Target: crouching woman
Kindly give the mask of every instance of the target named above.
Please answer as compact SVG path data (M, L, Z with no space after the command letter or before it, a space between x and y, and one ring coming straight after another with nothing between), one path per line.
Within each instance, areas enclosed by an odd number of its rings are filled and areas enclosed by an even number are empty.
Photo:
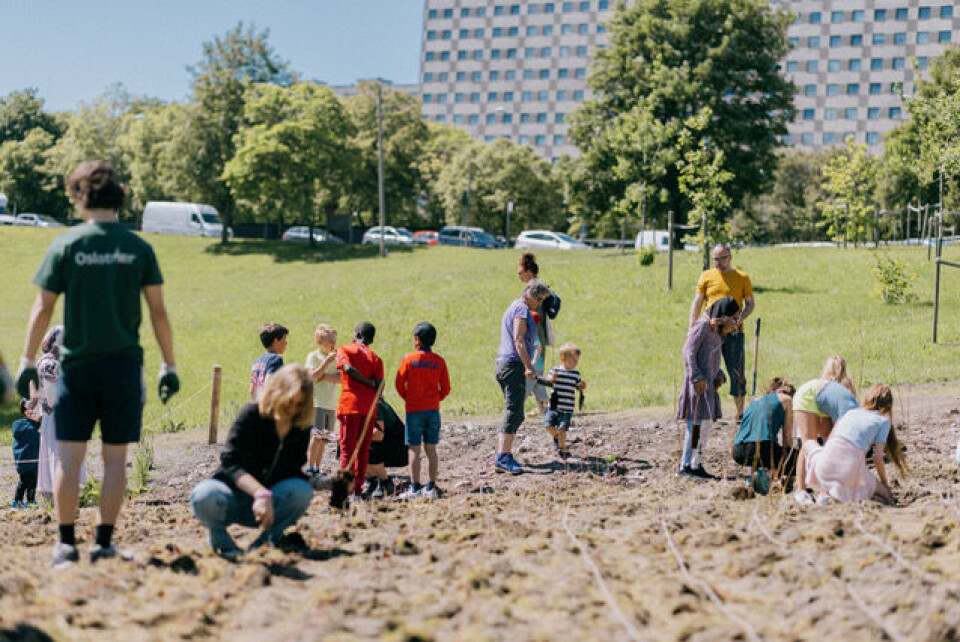
M867 391L863 407L848 411L835 425L825 447L813 439L803 442L803 454L806 460L806 485L841 502L872 499L888 504L897 503L888 486L884 462L885 450L902 475L906 469L903 453L891 422L893 399L890 387L883 384L876 384ZM877 476L873 475L866 467L866 453L873 444L873 458Z
M251 545L250 550L265 544L278 544L286 528L294 524L306 510L312 498L312 490L301 471L305 463L313 415L313 385L309 372L296 363L283 367L267 379L258 402L243 405L229 433L221 458L220 466L212 478L200 482L192 491L190 501L193 513L210 532L209 541L214 551L226 559L236 560L243 554L225 528L231 524L261 528L261 532Z

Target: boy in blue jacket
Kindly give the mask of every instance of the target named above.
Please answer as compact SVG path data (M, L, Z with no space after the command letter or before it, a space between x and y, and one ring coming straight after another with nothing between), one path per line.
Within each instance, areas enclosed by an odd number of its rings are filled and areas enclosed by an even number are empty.
M15 497L11 505L14 508L23 508L36 505L35 496L37 484L39 448L40 441L38 403L24 399L20 403L20 410L23 417L14 421L12 429L14 462L19 478L15 493Z

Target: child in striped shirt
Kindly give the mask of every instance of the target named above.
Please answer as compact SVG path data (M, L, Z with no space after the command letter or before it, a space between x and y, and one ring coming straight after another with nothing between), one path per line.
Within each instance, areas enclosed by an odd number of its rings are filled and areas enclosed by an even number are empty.
M553 438L557 448L557 453L560 458L565 459L570 455L566 445L567 434L575 407L576 391L586 389L586 383L581 377L580 372L576 369L581 355L580 349L573 343L569 342L560 347L559 353L562 365L551 369L546 378L553 386L549 409L544 417L544 425Z

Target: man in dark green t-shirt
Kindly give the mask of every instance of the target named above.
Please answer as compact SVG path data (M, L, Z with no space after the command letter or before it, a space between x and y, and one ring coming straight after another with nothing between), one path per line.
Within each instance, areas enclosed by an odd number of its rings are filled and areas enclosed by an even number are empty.
M55 500L60 526L60 541L53 551L53 567L78 561L73 524L77 513L80 468L95 422L100 422L104 468L96 542L90 551L91 561L118 555L110 541L126 488L126 445L139 441L145 397L142 372L143 352L138 340L141 320L140 294L146 300L154 332L163 357L158 391L163 402L179 390L171 330L161 291L163 281L155 255L150 245L118 224L117 214L126 194L109 164L99 160L82 163L67 179L67 190L84 222L53 240L33 281L41 288L32 311L16 384L23 397L37 373L33 359L61 293L64 297L64 333L61 351L62 369L54 415L61 466L55 481Z

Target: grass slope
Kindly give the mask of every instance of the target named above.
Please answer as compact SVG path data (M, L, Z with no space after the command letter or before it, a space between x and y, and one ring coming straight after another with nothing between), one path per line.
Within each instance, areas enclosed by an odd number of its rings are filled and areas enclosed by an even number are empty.
M151 236L166 280L165 295L172 319L183 388L172 409L161 409L153 390L159 359L148 322L142 327L149 397L145 420L151 430L167 420L205 425L209 396L206 390L213 364L223 365L222 423L228 423L247 395L249 366L261 351L256 332L265 321L278 321L291 329L287 362L302 362L313 347L313 328L322 321L338 328L341 342L350 340L354 324L368 319L379 329L373 348L383 357L390 382L402 355L411 348L410 332L418 321L429 320L439 329L438 351L450 365L453 391L443 410L454 415L499 413L503 403L493 372L501 315L521 289L514 273L519 251L484 251L447 247L392 251L387 261L378 259L369 248L318 250L276 242L236 242L224 250L210 240ZM781 374L798 383L817 375L828 354L844 354L857 384L885 381L896 384L954 379L960 375L956 344L960 343L960 298L956 284L960 275L946 270L941 295L941 345L930 344L934 267L923 248L883 248L879 252L900 257L918 277L913 286L919 301L899 307L881 305L873 295L873 249L762 248L735 251L734 264L751 275L763 324L758 381ZM575 341L584 350L580 368L589 382L588 408L605 409L673 404L682 376L681 350L693 291L700 271L700 258L691 252L675 254L674 290L666 290L666 256L660 254L652 267L639 267L631 251L539 252L543 278L563 297L563 307L555 327L559 341ZM0 290L0 348L13 363L21 350L26 322L36 289L30 281L55 231L0 227L0 256L4 257ZM753 318L748 325L748 372L753 361ZM14 413L8 406L0 419L7 430ZM960 259L959 248L946 248L945 258Z

